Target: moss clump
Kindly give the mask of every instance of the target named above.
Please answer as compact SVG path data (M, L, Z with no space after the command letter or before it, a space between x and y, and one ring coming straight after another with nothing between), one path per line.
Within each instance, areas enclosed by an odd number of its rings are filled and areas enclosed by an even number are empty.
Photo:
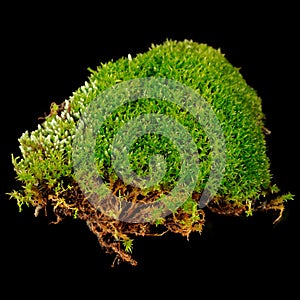
M50 108L50 113L33 132L25 131L19 139L21 156L12 155L12 161L20 187L8 194L16 200L21 212L23 205L34 206L36 216L42 211L54 213L54 222L59 222L66 217L83 219L97 237L101 246L107 251L115 254L117 261L127 261L133 265L137 263L132 254L134 236L161 235L169 231L188 237L193 232L201 233L205 224L206 211L221 214L237 216L250 216L258 210L276 210L280 219L286 201L294 198L290 193L282 195L272 178L265 140L264 115L262 111L261 100L254 89L248 85L237 68L231 65L220 50L188 40L180 41L168 40L162 44L151 46L147 52L101 64L95 70L91 70L88 80L67 99L59 104L53 103ZM114 169L111 157L111 145L116 134L121 130L122 126L141 115L156 114L166 115L182 125L190 134L198 150L199 172L193 191L182 204L166 216L159 216L152 222L125 222L96 207L83 191L74 173L72 151L78 123L89 106L104 91L119 84L138 78L166 78L180 83L190 88L202 97L212 109L220 125L226 147L226 162L218 189L211 200L203 207L199 207L199 200L204 191L213 163L209 136L192 114L179 104L155 97L151 99L147 97L128 102L114 110L102 123L95 140L95 156L97 169L106 186L115 196L119 196L133 207L138 203L153 203L163 195L168 194L176 185L182 166L178 150L170 140L162 134L152 132L141 136L132 143L128 153L131 168L139 176L146 176L152 171L150 161L153 155L164 157L166 169L162 178L152 186L143 188L125 183ZM112 200L107 205L112 207L117 204Z

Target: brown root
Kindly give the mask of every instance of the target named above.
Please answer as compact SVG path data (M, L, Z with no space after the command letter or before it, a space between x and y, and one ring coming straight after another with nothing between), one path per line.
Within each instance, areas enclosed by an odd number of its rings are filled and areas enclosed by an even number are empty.
M55 219L50 223L57 224L67 217L75 217L84 221L93 234L95 234L101 247L107 253L116 255L112 265L113 267L116 263L127 262L135 267L138 263L133 257L132 253L125 248L123 242L138 236L161 236L168 232L179 234L188 238L191 232L197 232L201 233L204 222L204 211L199 211L200 218L193 220L189 214L180 209L175 213L171 214L162 220L161 223L156 224L148 222L134 223L120 221L115 218L110 217L94 205L85 197L76 183L72 183L72 189L67 189L58 195L49 194L46 200L44 194L44 199L37 204L35 212L36 216L44 207L45 211L52 209ZM147 203L161 197L158 192L150 193L142 197L140 191L130 186L126 187L119 181L111 183L111 190L113 194L121 193L126 196L126 200L132 202L132 209L129 208L127 213L129 217L134 212L134 208L137 202L142 202ZM112 201L106 205L113 207L116 204ZM142 211L139 213L143 214L146 212Z

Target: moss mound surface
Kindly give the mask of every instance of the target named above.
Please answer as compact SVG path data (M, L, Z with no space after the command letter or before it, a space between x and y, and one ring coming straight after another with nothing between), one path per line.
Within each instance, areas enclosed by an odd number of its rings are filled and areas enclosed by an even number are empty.
M279 188L273 183L265 138L264 116L260 98L255 90L246 83L238 68L232 66L220 50L188 40L180 41L168 40L161 45L151 45L147 52L100 64L95 70L91 70L88 80L67 99L59 104L53 103L50 108L50 112L33 132L25 131L19 139L21 155L12 155L12 161L20 186L8 194L16 200L21 212L23 205L35 207L35 215L44 212L54 216L54 222L60 222L66 217L78 218L85 221L91 230L97 237L101 246L110 253L115 254L116 261L127 261L133 265L137 263L132 253L134 237L152 235L157 236L169 231L188 237L193 232L202 233L206 220L206 211L232 216L251 217L257 210L274 210L280 219L286 201L294 198L291 194L280 194ZM95 159L99 174L112 194L122 198L133 207L138 203L154 203L160 196L168 194L176 185L182 167L180 153L169 138L160 133L151 132L141 136L132 142L129 152L130 166L138 176L146 176L152 172L150 161L153 155L159 155L164 158L166 169L162 178L152 186L143 188L125 183L115 170L111 159L111 146L114 138L123 125L145 114L162 114L173 119L188 131L198 149L199 173L193 191L182 204L166 216L157 218L154 222L125 222L96 207L82 190L74 173L72 151L78 123L86 109L102 92L121 83L138 78L166 78L177 82L193 90L207 102L216 116L221 127L226 147L226 163L218 189L211 200L203 207L199 207L199 200L205 188L214 161L209 136L192 114L177 103L157 98L142 98L126 103L115 110L106 118L99 129L95 143ZM117 204L112 200L107 205L113 207ZM130 217L130 209L126 210Z

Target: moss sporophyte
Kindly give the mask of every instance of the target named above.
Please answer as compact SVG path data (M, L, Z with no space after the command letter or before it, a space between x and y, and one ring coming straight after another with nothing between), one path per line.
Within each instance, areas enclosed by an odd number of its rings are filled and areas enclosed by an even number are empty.
M232 66L219 49L189 40L178 41L168 40L162 44L152 45L147 52L100 64L95 70L90 70L89 79L67 99L59 104L53 103L48 114L34 131L23 133L19 139L20 155L12 154L12 161L19 186L8 194L17 201L20 212L24 205L35 207L34 216L51 211L55 218L53 222L60 222L69 217L84 220L90 229L97 237L102 248L115 256L114 262L126 261L132 265L137 265L133 252L134 239L139 236L161 236L168 231L188 238L192 232L201 233L205 229L208 213L240 217L250 217L262 210L274 212L274 223L281 218L286 202L294 198L290 193L283 194L272 180L265 136L264 116L261 100L256 91L246 83L238 68Z

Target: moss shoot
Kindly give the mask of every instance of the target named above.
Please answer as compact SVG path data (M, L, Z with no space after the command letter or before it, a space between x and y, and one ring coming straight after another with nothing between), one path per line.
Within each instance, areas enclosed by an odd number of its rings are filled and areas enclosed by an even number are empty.
M54 223L60 222L67 217L82 219L98 239L100 246L109 253L115 256L114 262L125 261L133 265L137 264L133 252L134 239L138 236L160 236L169 231L187 237L193 232L201 234L204 229L207 213L241 217L252 217L258 210L275 211L274 223L280 218L285 206L285 202L293 199L292 193L282 194L276 184L272 180L265 136L268 131L265 127L261 99L255 90L246 83L238 68L234 67L220 50L207 45L188 40L179 41L167 40L163 44L151 46L147 52L100 64L95 70L90 70L90 77L69 98L58 104L52 103L48 114L37 126L36 130L23 133L19 139L20 155L12 154L12 161L18 185L9 195L16 200L21 212L24 205L34 207L35 217L43 212L49 216L54 216ZM72 145L76 132L77 124L89 104L105 90L128 80L151 77L171 79L192 89L208 102L220 123L226 144L226 164L218 191L205 207L199 207L198 202L205 188L212 164L211 147L208 136L192 114L177 104L157 98L141 98L121 106L107 117L99 130L95 144L95 157L99 174L113 195L124 198L128 203L151 203L174 188L181 170L180 154L172 141L163 135L153 132L141 136L133 142L128 152L131 167L138 176L146 176L150 171L150 158L154 155L159 155L165 158L166 171L160 181L145 189L125 183L114 170L111 158L111 145L116 134L124 124L144 114L163 114L175 120L186 128L198 148L199 174L194 190L181 206L167 216L158 218L153 222L123 222L96 208L82 191L74 173L72 155Z

